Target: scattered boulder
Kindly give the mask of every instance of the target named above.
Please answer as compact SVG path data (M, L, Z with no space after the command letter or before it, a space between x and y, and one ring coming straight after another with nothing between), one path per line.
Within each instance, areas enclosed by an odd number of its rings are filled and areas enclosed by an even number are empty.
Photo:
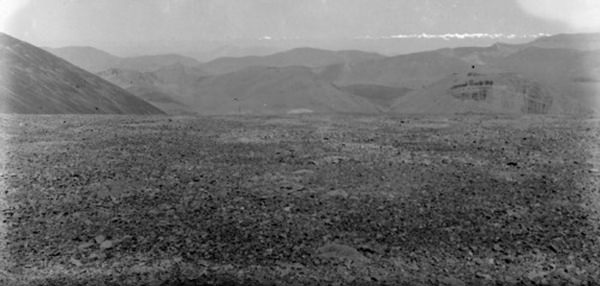
M306 189L306 188L304 185L289 181L283 181L280 188L281 189L287 192L293 192L302 191Z
M81 261L72 257L72 258L69 259L69 262L75 266L78 267L80 267L84 264Z
M95 242L99 244L106 240L106 237L103 235L99 235L94 238Z
M81 243L78 247L78 249L82 250L92 247L94 244L90 242L83 242L85 243Z
M337 197L345 199L349 197L349 195L346 191L338 189L334 190L332 190L326 193L326 197Z
M552 272L548 271L536 270L532 270L525 275L525 278L529 280L534 280L545 277Z
M113 247L114 246L114 242L111 240L107 240L103 241L100 245L100 249L108 249Z
M295 172L294 170L293 175L300 176L306 176L313 175L314 173L314 171L307 169L301 169L296 171Z
M324 258L334 258L351 260L355 262L369 262L369 259L363 255L356 249L350 246L341 244L333 243L328 243L318 249L317 250L317 256Z
M348 160L348 158L343 156L328 156L323 158L323 162L327 164L338 164L343 161L346 160Z
M490 281L494 279L492 277L491 275L479 272L477 274L476 272L476 277L481 279Z

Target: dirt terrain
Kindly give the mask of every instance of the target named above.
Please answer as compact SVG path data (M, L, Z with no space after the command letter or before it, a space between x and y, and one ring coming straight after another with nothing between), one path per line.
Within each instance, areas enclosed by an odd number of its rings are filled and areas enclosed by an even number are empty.
M600 243L599 236L600 120L544 116L496 117L474 115L450 117L394 117L301 115L282 117L45 116L5 115L0 117L2 171L0 179L5 208L3 212L6 230L5 271L0 271L0 285L366 285L379 284L400 285L587 285L600 283Z

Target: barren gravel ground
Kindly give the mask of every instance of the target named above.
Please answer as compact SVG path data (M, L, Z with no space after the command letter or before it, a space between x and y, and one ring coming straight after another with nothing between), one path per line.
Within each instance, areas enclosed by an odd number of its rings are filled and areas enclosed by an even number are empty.
M7 259L0 259L0 282L4 285L246 285L332 284L449 285L490 284L539 285L583 285L600 283L600 242L599 238L600 120L538 117L383 117L317 115L280 117L131 117L100 116L0 116L2 172L0 179Z

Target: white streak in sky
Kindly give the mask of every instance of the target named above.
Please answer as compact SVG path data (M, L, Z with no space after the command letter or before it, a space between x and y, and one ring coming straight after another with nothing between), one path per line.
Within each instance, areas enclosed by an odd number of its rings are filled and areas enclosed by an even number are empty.
M501 40L512 39L535 39L541 37L551 36L552 34L545 33L529 34L523 34L519 35L515 34L491 33L457 33L435 34L422 33L420 34L402 34L382 36L373 36L369 35L356 37L352 39L359 40L374 40L397 39L440 39L444 40L461 39L497 39ZM308 39L310 38L294 37L274 37L266 35L258 39L261 40L297 40Z
M515 34L491 33L456 33L436 34L432 34L423 33L419 34L401 34L385 36L367 36L359 37L359 39L441 39L445 40L458 39L532 39L546 36L550 36L550 34L543 33L519 35Z

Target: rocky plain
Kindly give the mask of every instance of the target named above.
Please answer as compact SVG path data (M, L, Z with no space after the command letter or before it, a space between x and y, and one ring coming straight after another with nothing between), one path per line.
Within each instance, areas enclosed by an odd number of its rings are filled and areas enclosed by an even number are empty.
M350 115L220 116L32 115L1 115L2 169L0 180L5 207L3 212L5 247L1 285L493 285L597 285L600 281L600 195L598 187L600 172L599 119L543 115L474 115L466 116Z

